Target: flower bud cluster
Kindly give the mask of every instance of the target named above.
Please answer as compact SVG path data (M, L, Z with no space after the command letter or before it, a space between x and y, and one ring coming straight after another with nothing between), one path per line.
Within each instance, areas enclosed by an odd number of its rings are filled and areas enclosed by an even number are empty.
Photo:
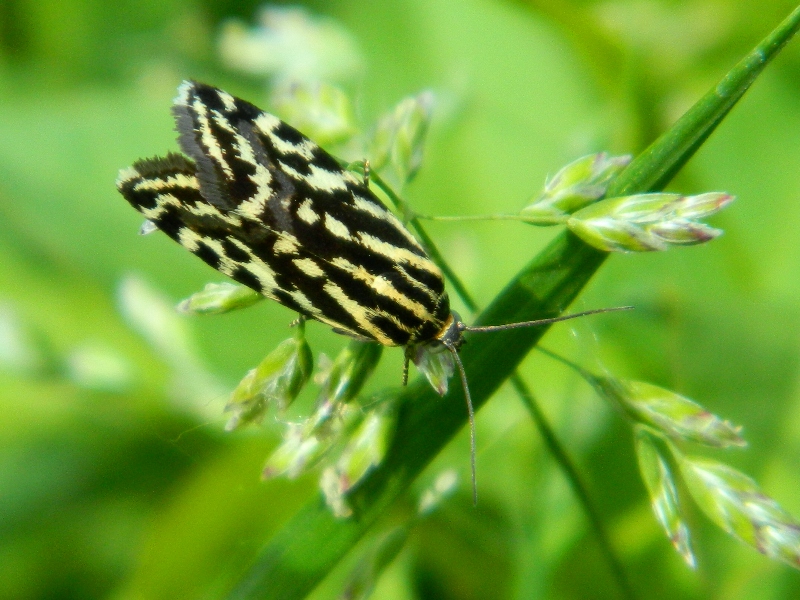
M386 115L379 120L371 141L369 154L371 158L370 166L377 171L383 170L392 184L400 188L412 179L422 164L423 149L432 116L434 97L432 92L426 91L417 95L403 99L390 114Z
M656 518L679 553L692 568L696 562L690 543L690 533L679 498L676 476L682 477L689 494L700 509L715 523L728 533L770 557L800 568L800 522L780 507L776 501L764 494L752 479L739 471L719 461L689 456L682 451L680 445L690 442L718 448L744 447L746 443L740 434L741 429L714 415L692 400L668 390L647 383L594 376L583 372L596 390L623 410L635 422L636 448L640 472L645 483Z
M704 243L717 237L723 232L697 220L715 214L735 199L729 194L713 192L692 196L664 193L642 194L601 200L574 213L567 221L567 227L587 243L603 251L631 252L654 251L663 251L674 245L688 245Z
M382 346L372 343L352 341L322 375L315 410L308 418L287 424L283 440L268 458L262 473L263 478L282 476L293 478L320 464L324 465L320 486L334 514L344 517L352 513L345 495L381 461L393 436L395 421L394 411L390 402L375 402L369 409L354 401L380 358ZM311 370L311 356L299 326L296 337L285 341L240 383L232 395L227 408L235 413L227 428L231 429L245 423L261 420L271 404L283 411L292 402L309 378Z
M255 368L249 371L244 378L233 391L226 407L226 411L234 413L225 428L232 430L251 422L260 422L271 405L283 412L295 399L311 375L313 361L310 349L305 339L302 322L297 326L295 336L284 341L274 350Z
M582 157L565 166L546 182L543 190L536 200L521 210L521 216L529 218L534 222L542 225L563 223L570 215L604 196L611 180L631 162L631 155L610 156L605 152Z

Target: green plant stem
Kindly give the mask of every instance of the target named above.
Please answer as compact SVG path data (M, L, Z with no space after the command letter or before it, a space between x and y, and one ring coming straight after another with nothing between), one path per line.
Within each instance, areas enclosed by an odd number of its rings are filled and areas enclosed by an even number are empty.
M595 532L602 554L609 565L612 573L625 598L631 600L635 599L636 595L625 572L623 565L617 556L599 513L595 508L588 490L581 478L574 464L559 441L534 397L522 378L516 372L509 378L512 385L522 400L550 452L565 475L572 489L582 506Z
M585 381L591 385L596 378L593 374L576 363L548 349L541 346L537 346L537 350L549 357L560 362L580 375Z
M509 379L513 387L528 411L546 446L561 469L594 530L603 555L624 596L630 600L636 597L625 572L622 563L616 555L598 512L591 499L590 495L577 470L527 385L519 372L515 369ZM425 249L447 276L450 282L466 306L474 313L478 312L478 305L456 273L448 265L418 219L418 215L408 220L423 241ZM399 209L408 211L407 203L377 176L373 174L373 180Z
M467 221L497 221L504 220L522 222L535 225L551 226L566 222L569 217L560 217L557 219L554 217L543 218L526 216L520 213L514 214L493 214L483 215L451 216L445 215L441 216L425 215L414 213L414 217L409 221L412 222L421 219L432 221L454 222Z

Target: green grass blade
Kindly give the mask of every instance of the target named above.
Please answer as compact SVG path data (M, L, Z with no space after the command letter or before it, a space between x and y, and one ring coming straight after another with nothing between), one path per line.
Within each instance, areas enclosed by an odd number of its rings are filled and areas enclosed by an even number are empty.
M800 26L800 7L798 7L732 69L667 131L632 161L628 167L611 185L606 196L611 197L662 190L697 150L747 90L768 63L794 35Z
M356 514L350 519L335 519L320 497L308 503L273 537L231 595L232 600L302 598L314 588L330 571L465 423L467 418L462 392L456 384L444 399L440 398L420 379L405 389L398 391L399 411L396 437L383 463L364 480L349 498ZM633 194L662 188L711 133L771 59L792 36L800 24L800 9L797 9L668 131L631 163L612 185L608 195ZM518 274L480 316L478 323L495 324L530 320L558 314L573 300L605 259L606 255L585 245L566 231L559 236ZM546 331L545 327L475 335L462 351L461 356L468 374L474 404L477 409L494 393Z

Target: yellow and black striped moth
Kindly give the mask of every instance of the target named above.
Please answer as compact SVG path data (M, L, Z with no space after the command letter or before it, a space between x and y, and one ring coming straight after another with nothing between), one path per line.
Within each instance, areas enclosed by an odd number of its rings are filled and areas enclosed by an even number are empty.
M605 310L508 325L469 328L451 310L442 272L408 230L370 190L366 182L340 166L338 161L294 128L249 103L208 85L186 80L180 87L173 107L182 153L141 160L121 171L116 185L127 201L151 223L215 269L304 316L330 325L335 331L358 339L406 348L405 382L409 359L420 346L445 346L458 367L466 398L471 429L473 494L475 489L475 452L474 415L466 378L458 353L465 331L485 331L544 324Z

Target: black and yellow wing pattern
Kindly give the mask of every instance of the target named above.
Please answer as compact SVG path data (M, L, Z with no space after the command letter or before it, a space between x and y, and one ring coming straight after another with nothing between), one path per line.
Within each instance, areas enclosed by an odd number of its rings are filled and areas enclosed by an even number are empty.
M121 171L116 185L127 201L159 229L225 275L306 316L324 322L340 332L392 346L424 343L435 338L450 321L450 309L442 274L408 230L399 221L355 174L342 169L334 158L294 128L249 103L211 86L187 80L181 85L173 109L182 153L147 159Z

